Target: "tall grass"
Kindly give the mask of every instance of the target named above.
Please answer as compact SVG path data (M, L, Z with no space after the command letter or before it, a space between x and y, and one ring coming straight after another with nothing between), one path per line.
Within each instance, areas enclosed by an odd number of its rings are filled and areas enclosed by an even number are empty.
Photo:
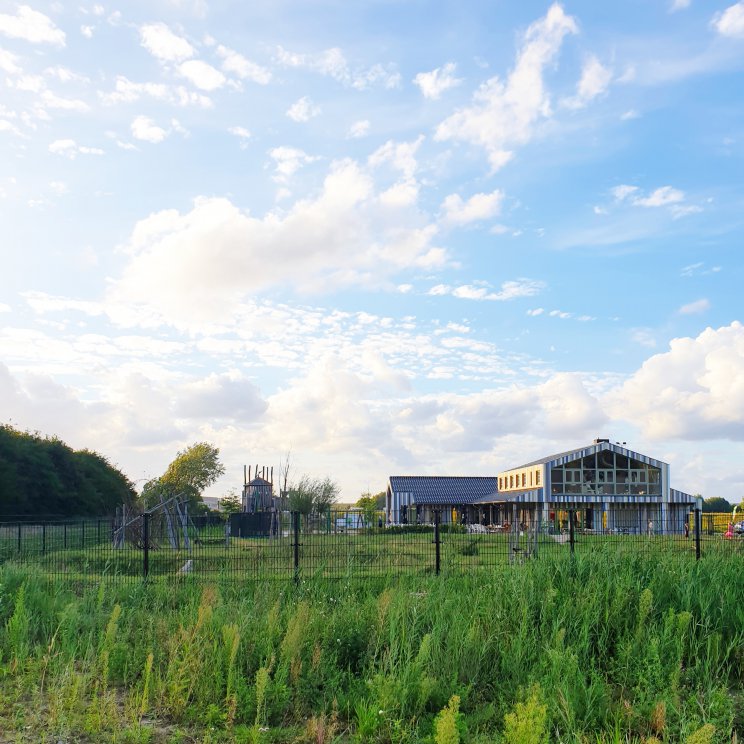
M568 561L539 560L525 566L503 567L486 576L400 580L392 584L327 582L208 585L185 581L171 587L160 584L72 589L44 582L29 570L7 569L0 573L0 731L22 741L56 741L60 739L129 742L223 741L506 742L730 742L734 731L744 731L744 584L741 579L744 561L732 555L695 562L673 556L648 557L597 552Z

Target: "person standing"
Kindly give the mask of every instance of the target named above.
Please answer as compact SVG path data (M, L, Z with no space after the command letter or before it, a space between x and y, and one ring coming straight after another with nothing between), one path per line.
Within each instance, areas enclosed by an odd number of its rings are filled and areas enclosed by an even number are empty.
M647 533L650 538L653 534L654 526L653 520L649 518L647 526Z

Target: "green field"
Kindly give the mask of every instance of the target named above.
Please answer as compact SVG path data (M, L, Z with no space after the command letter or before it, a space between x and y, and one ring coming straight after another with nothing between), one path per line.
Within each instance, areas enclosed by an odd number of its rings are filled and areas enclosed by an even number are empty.
M744 730L744 561L739 550L712 550L699 562L680 549L633 550L634 542L611 547L594 539L572 559L557 548L521 565L497 564L488 571L423 573L398 578L324 580L317 576L299 581L207 581L189 575L178 581L76 583L51 581L40 567L4 565L0 575L0 742L377 742L449 744L568 742L729 742ZM426 535L415 535L405 550L429 551Z
M177 581L187 574L205 577L245 580L308 578L338 578L345 579L410 575L426 576L436 571L436 551L432 529L407 532L387 530L366 530L343 532L316 530L299 534L296 565L293 533L286 530L277 538L225 538L224 526L216 525L198 531L192 530L188 551L181 540L179 549L172 549L164 535L159 535L147 555L147 573L150 580ZM144 577L145 557L141 547L127 542L120 550L112 547L109 522L93 522L85 524L9 527L0 527L0 562L34 566L50 577L63 577L76 581L115 578L135 581ZM505 534L473 534L445 531L440 536L440 570L442 574L485 573L502 565L546 558L559 562L571 554L566 536L539 535L536 547L525 535L515 538ZM645 554L651 560L654 556L671 555L692 561L695 557L695 540L677 536L642 536L576 534L575 553ZM741 555L744 551L744 537L726 541L719 535L704 535L702 542L703 554Z

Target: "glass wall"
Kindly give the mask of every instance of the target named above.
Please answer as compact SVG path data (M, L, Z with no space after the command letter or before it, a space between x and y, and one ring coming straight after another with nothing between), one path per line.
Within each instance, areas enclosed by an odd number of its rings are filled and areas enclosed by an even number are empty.
M605 450L551 469L551 493L557 495L565 494L620 495L661 495L661 473L660 469L620 454Z

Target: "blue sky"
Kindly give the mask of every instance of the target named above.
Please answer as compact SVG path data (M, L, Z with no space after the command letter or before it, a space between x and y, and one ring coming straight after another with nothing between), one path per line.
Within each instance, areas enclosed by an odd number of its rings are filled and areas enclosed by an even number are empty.
M3 267L0 277L0 419L102 451L138 483L163 471L178 449L204 439L220 446L227 473L212 495L240 486L243 463L274 465L291 450L294 474L333 475L348 501L382 488L391 473L487 474L604 436L671 463L675 488L738 501L744 488L744 328L741 324L744 130L744 1L648 0L615 4L584 2L232 2L209 0L155 0L118 5L0 2L0 203Z

